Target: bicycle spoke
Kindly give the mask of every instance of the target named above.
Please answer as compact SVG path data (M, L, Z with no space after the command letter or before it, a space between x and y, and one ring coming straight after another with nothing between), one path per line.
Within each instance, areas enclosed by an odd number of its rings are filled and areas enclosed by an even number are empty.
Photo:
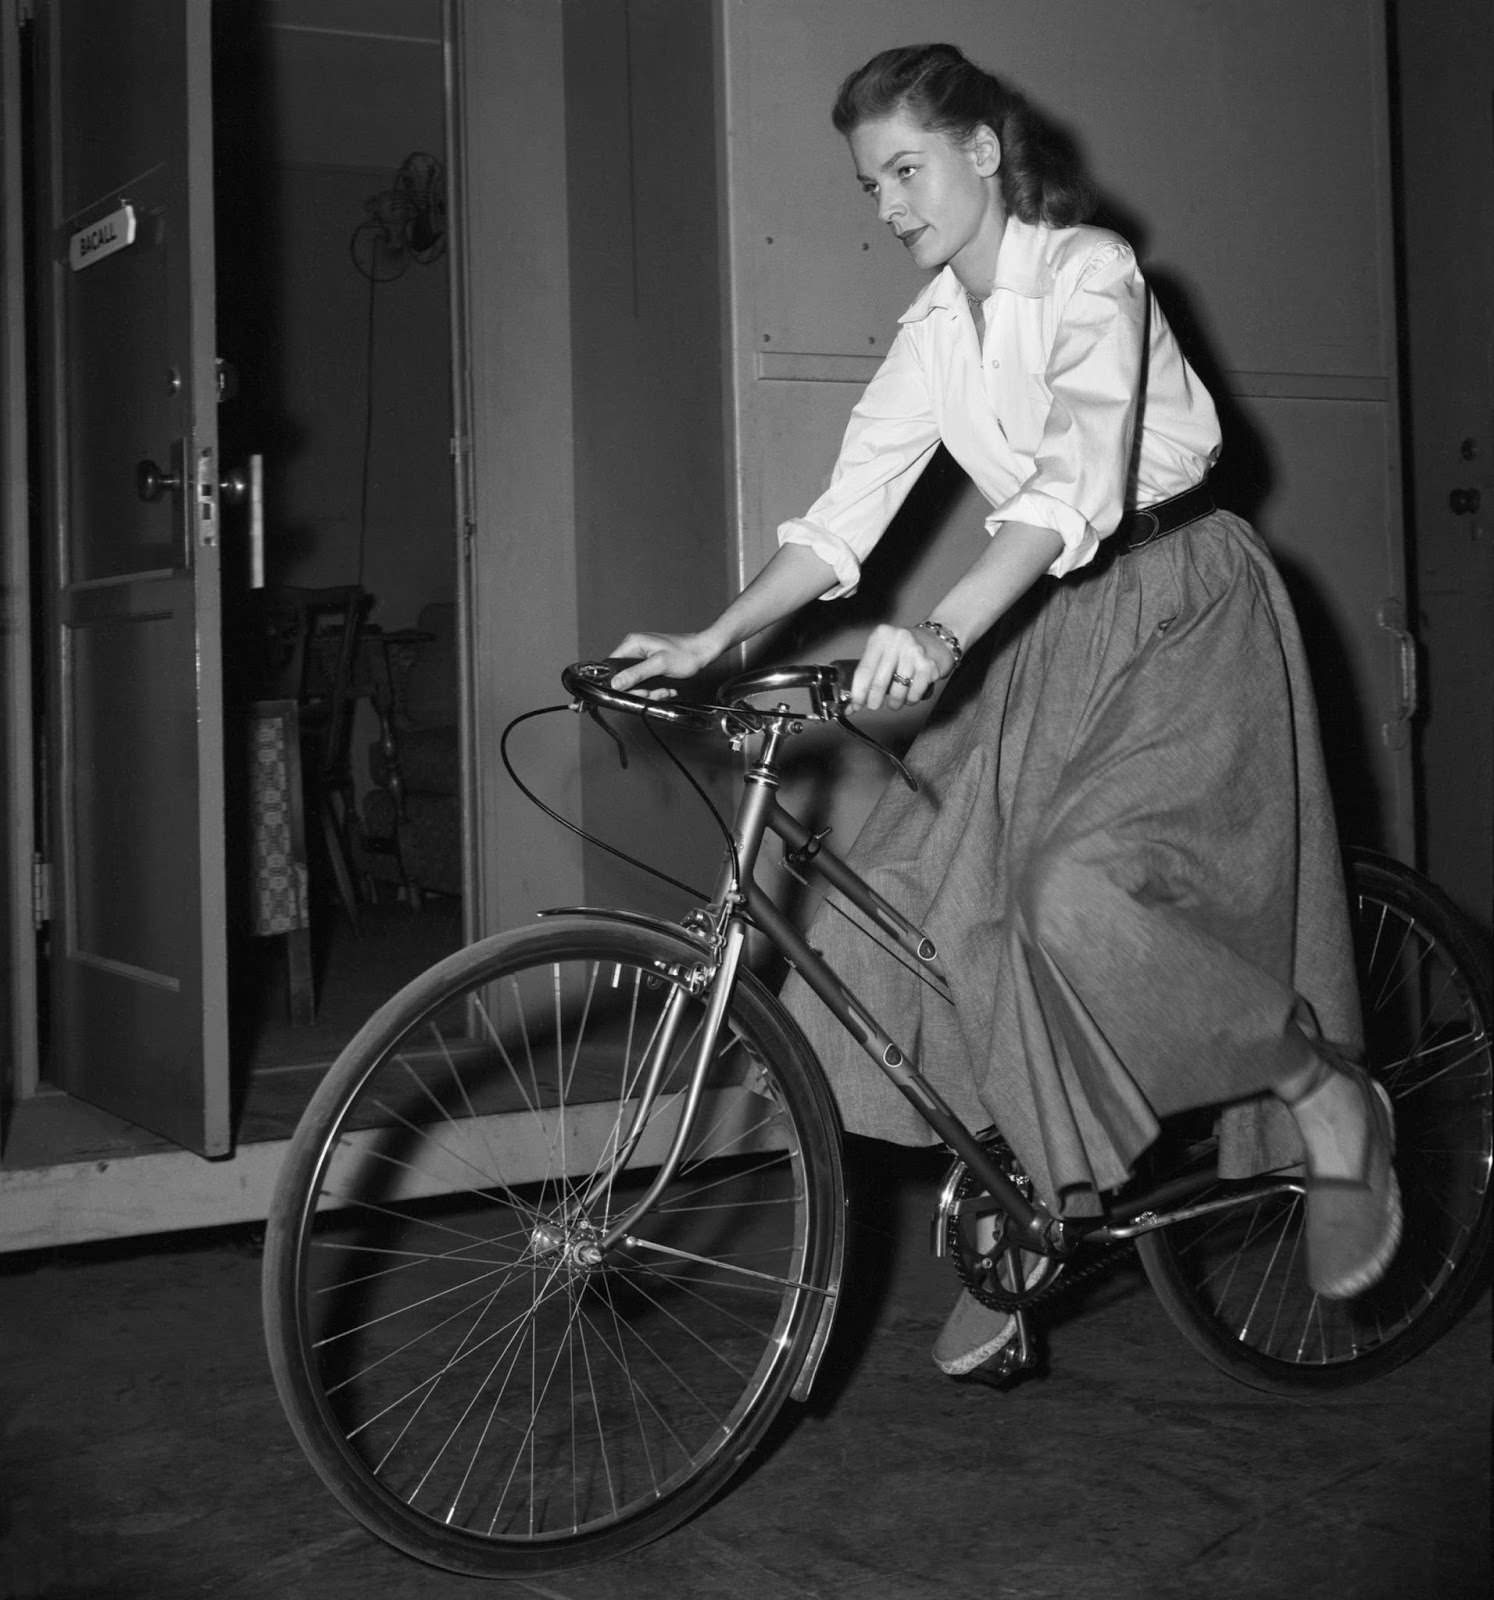
M630 1248L655 1251L667 1256L717 1268L724 1272L749 1279L754 1279L781 1288L802 1289L808 1287L803 1281L792 1277L772 1274L741 1266L729 1261L710 1258L670 1247L648 1239L640 1238L630 1238L624 1241Z

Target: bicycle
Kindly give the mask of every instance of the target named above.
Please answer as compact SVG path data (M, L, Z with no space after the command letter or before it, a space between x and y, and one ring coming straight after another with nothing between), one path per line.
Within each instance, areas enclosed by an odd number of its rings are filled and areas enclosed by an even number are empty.
M794 1021L743 958L750 931L790 962L948 1145L952 1164L936 1205L936 1245L976 1296L1017 1316L1016 1365L1036 1360L1034 1309L1083 1272L1084 1263L1133 1240L1150 1283L1184 1336L1211 1362L1251 1386L1303 1397L1379 1375L1427 1348L1483 1285L1491 1232L1491 998L1487 966L1450 902L1421 877L1387 858L1352 852L1349 873L1370 1067L1395 1098L1405 1240L1384 1280L1355 1301L1322 1302L1307 1289L1299 1257L1303 1186L1289 1171L1224 1182L1213 1169L1210 1128L1184 1117L1153 1167L1091 1219L1060 1219L1037 1198L998 1132L961 1126L868 1009L824 962L755 877L765 836L778 836L798 872L835 890L936 987L942 984L934 942L871 888L776 798L785 742L815 720L855 730L835 665L742 673L709 706L619 693L604 662L576 664L562 675L574 710L615 711L753 746L715 893L677 924L626 911L563 910L456 952L390 999L347 1046L304 1113L281 1174L267 1230L263 1287L267 1343L279 1396L304 1451L334 1496L375 1535L427 1563L478 1576L516 1576L615 1556L667 1533L701 1509L736 1473L787 1401L808 1396L830 1332L843 1268L845 1213L838 1113L817 1061Z

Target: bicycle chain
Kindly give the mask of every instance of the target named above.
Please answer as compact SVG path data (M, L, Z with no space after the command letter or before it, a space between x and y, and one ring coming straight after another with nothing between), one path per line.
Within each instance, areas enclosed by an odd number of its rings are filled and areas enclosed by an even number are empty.
M1082 1251L1078 1257L1063 1261L1048 1260L1043 1275L1034 1285L1013 1291L1001 1285L994 1272L996 1260L1008 1247L1005 1236L1007 1231L1005 1214L997 1212L997 1233L989 1253L977 1257L961 1235L959 1203L965 1199L987 1193L976 1174L963 1164L946 1223L945 1244L960 1280L972 1296L987 1307L1009 1313L1047 1303L1075 1289L1115 1265L1126 1253L1113 1247ZM1033 1194L1032 1183L1002 1135L992 1128L978 1135L979 1142L1007 1177L1027 1199Z

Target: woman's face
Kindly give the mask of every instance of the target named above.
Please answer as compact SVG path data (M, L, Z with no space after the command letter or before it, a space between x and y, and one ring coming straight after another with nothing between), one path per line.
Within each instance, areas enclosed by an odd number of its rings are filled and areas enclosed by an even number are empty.
M990 128L980 127L967 143L958 143L942 132L929 130L904 109L860 124L850 132L848 141L862 189L876 200L878 217L891 227L919 267L929 270L952 264L967 289L989 292L1006 217L995 175L1000 165L1000 146Z

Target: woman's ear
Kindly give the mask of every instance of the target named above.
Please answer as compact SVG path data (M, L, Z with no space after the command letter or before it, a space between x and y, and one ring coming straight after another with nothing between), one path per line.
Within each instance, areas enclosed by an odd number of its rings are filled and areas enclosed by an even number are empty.
M1001 147L998 137L989 125L981 124L976 127L968 143L967 147L975 162L977 174L982 177L994 176L999 170L1001 162Z

